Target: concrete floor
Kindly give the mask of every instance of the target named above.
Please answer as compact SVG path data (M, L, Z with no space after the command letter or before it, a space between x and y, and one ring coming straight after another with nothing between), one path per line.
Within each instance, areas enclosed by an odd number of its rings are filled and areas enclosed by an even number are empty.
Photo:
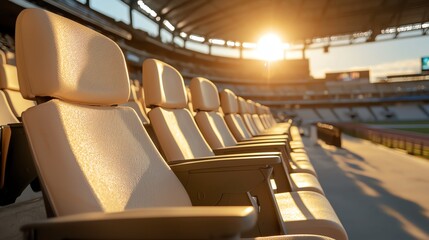
M308 138L303 138L307 151L318 174L319 180L323 187L328 198L347 231L351 240L356 239L429 239L429 160L409 155L401 151L374 144L368 141L343 135L343 148L341 149L327 145L323 143L316 144Z

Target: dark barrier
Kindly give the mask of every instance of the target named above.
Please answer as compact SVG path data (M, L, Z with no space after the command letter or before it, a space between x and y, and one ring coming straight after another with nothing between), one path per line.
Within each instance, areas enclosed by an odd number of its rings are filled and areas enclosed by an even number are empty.
M323 141L327 144L335 146L341 148L341 130L337 127L330 124L324 123L320 123L320 122L316 124L317 130L317 138Z
M349 123L343 123L341 124L336 124L343 132L355 137L357 137L371 141L375 143L384 145L391 148L395 148L405 150L409 154L415 155L422 156L429 158L429 137L416 133L407 132L398 130L386 129L380 129L372 128L366 125L361 124Z

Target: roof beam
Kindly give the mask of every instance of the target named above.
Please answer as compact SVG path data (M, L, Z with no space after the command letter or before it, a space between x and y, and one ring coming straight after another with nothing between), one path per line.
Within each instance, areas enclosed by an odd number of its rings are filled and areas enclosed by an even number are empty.
M197 28L202 25L206 25L220 20L224 20L225 16L231 15L237 12L237 8L240 7L240 9L247 8L252 5L249 3L246 5L245 3L243 7L243 1L239 1L234 4L226 6L225 8L221 9L209 16L205 15L195 19L179 27L180 30L184 29L190 26L194 27L191 27L191 31Z

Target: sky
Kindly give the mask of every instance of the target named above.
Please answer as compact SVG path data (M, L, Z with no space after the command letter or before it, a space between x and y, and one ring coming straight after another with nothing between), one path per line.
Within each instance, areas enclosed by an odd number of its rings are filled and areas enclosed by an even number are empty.
M310 64L310 71L312 76L318 78L323 77L325 72L333 72L355 70L370 70L371 80L375 82L377 77L381 76L420 73L421 67L421 57L425 56L429 56L429 36L399 39L389 41L375 42L356 45L352 45L340 47L334 47L330 48L328 53L323 53L323 49L311 50L307 51L305 55L309 58Z
M358 70L370 70L370 81L375 82L380 77L384 77L389 75L412 74L420 73L421 66L420 59L424 56L429 56L429 35L411 38L399 38L395 40L375 42L337 47L330 47L328 53L324 53L322 49L310 49L306 51L306 56L309 60L310 66L310 74L315 78L324 78L325 73ZM90 4L92 8L117 20L129 23L128 10L126 4L118 0L91 0ZM139 19L138 23L134 17L135 27L153 33L157 34L158 30L153 28L158 26L149 21L143 15ZM193 49L205 49L201 52L207 52L207 46L199 43L193 43ZM229 52L231 56L238 56L239 52L233 52L238 49L230 48ZM245 56L255 57L254 53L247 50L242 54ZM403 34L415 34L412 32L404 32ZM76 0L82 2L86 0Z

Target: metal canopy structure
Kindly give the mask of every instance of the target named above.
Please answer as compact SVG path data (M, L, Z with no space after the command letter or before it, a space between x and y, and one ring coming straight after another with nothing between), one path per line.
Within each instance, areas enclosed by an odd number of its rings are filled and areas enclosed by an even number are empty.
M228 40L244 42L256 42L260 36L267 32L276 32L284 41L293 42L308 42L312 39L346 35L355 38L365 36L370 41L382 33L392 33L397 35L400 31L399 26L420 30L422 34L426 34L428 27L426 27L429 21L429 0L423 0L227 0L145 0L144 2L159 14L162 19L166 19L176 27L174 32L177 36L181 32L196 34L207 38L218 38ZM131 5L137 7L137 0L130 0Z

